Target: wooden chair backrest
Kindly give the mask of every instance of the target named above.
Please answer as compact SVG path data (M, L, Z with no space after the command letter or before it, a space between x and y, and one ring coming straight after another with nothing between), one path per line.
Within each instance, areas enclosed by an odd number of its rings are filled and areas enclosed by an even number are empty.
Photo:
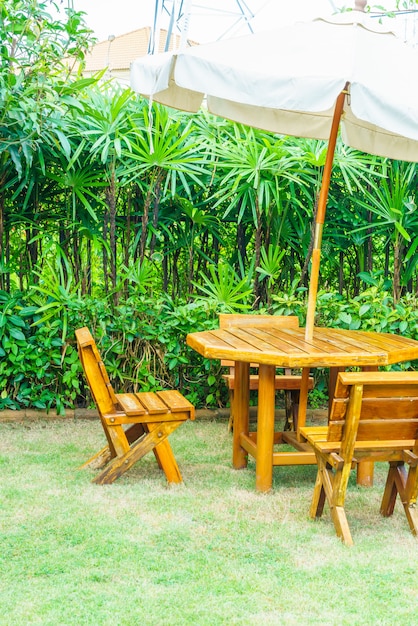
M219 327L223 329L239 325L240 326L254 326L258 327L263 326L269 326L275 328L295 328L299 327L299 321L297 316L262 315L252 314L219 314Z
M79 356L92 396L101 415L112 413L121 410L114 391L109 379L107 372L93 338L87 327L83 327L75 331L77 341Z
M341 441L345 433L351 430L347 421L353 420L353 402L360 402L360 412L358 425L355 436L356 441L371 441L376 442L392 440L417 440L418 434L418 372L348 372L339 373L329 416L328 441Z

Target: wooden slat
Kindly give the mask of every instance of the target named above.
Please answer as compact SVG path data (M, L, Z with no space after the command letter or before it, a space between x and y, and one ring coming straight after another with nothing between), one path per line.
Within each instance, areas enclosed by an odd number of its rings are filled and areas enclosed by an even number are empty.
M255 441L249 436L244 434L245 433L241 433L239 436L239 442L242 448L249 454L254 458L256 458L257 450L257 445Z
M321 329L321 333L313 337L311 341L315 343L318 347L320 346L325 350L332 353L336 352L342 354L346 354L346 358L350 358L350 355L358 353L359 345L348 336L344 336L335 332L335 329L331 329L331 333L326 332L330 329Z
M118 402L128 417L132 417L145 414L146 410L144 406L136 395L132 393L126 393L122 394L115 394Z
M239 350L247 351L250 349L255 351L254 360L257 363L256 353L266 351L268 352L272 350L272 346L268 339L268 335L266 340L266 333L261 329L256 327L252 328L244 329L233 327L223 331L221 329L219 332L223 338L227 339L228 342Z
M413 448L416 439L403 439L401 440L370 440L358 441L355 446L354 457L357 451L387 450L405 450ZM315 442L315 444L323 453L335 452L339 452L340 448L339 442L325 441L320 440ZM311 441L314 442L314 437ZM309 442L309 435L308 440Z
M277 350L287 352L290 348L292 352L301 356L306 356L307 351L305 341L300 341L291 334L291 329L285 328L265 328L255 327L253 328L238 329L234 328L230 330L235 334L242 333L240 337L249 337L248 341L257 345L261 350L269 352Z
M158 397L163 401L171 412L176 413L180 412L189 411L191 415L190 419L194 419L194 407L179 391L175 390L164 390L157 392Z
M341 329L323 328L322 327L320 335L321 340L326 341L330 347L332 346L334 351L339 352L343 351L347 353L347 357L351 353L358 353L360 347L365 354L376 354L376 352L383 354L380 350L381 346L380 342L371 345L367 341L368 337L360 339L360 331L341 331ZM315 335L313 339L317 339ZM377 352L377 346L379 349Z
M364 389L364 400L366 403L369 397L377 402L380 398L383 401L387 401L394 400L394 402L400 402L409 400L412 402L417 399L418 391L417 384L410 384L406 381L402 384L393 384L389 383L386 385L371 385L367 384Z
M321 439L326 440L328 430L328 426L309 426L305 427L301 427L299 430L299 434L306 439L309 433L309 437L318 437ZM291 431L287 431L282 434L284 441L290 443L295 447L298 445L296 432Z
M360 422L357 436L357 441L367 440L371 439L376 440L390 439L394 440L409 439L416 438L418 433L418 420L393 419L393 420L386 419L384 420L363 420Z
M333 398L335 399L333 400L329 417L329 421L330 423L334 420L338 421L344 419L346 411L348 399Z
M291 452L273 452L273 460L272 462L273 466L286 466L290 465L294 466L305 465L316 465L316 458L315 454L312 450L308 451L297 451Z
M254 314L250 315L244 314L219 314L219 328L227 328L235 326L249 326L254 327L254 326L281 327L299 327L299 321L297 316L262 315Z
M275 378L275 390L296 390L300 389L302 377L299 375L277 375ZM250 375L249 386L250 384L250 390L257 390L259 386L259 375ZM226 381L229 389L235 389L235 378L233 374L226 374L222 376ZM311 376L309 379L309 389L313 389L314 385L314 381Z
M343 421L333 421L329 423L328 431L327 436L328 434L328 440L331 441L341 441L343 435L343 431L345 424L345 420L341 420Z
M156 393L150 392L141 392L135 394L138 400L144 407L149 414L152 415L167 413L169 409L160 397Z
M372 372L340 372L339 377L341 381L344 385L357 383L370 385L384 386L385 388L389 388L389 386L398 384L403 385L418 385L418 372L410 371L395 371L387 372L376 371Z
M418 416L418 397L398 397L383 397L373 398L369 397L363 400L361 415L361 420L381 420L397 418L408 419L412 419Z
M353 355L354 357L359 354L359 345L348 338L337 333L332 328L332 333L327 334L327 329L321 329L321 333L315 333L312 338L307 341L303 338L306 345L314 347L317 352L321 352L325 354L332 355L338 354L341 357L347 359L351 359ZM367 355L367 350L365 352Z
M342 378L338 375L337 379L334 392L334 399L340 398L347 399L349 395L348 383L349 384L353 384L344 382ZM357 382L361 382L359 381L355 381L354 379L353 383Z

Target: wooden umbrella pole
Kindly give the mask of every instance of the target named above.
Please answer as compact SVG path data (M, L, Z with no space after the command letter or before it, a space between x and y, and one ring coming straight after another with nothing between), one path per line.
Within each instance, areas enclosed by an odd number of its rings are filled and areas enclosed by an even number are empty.
M327 202L335 150L339 127L348 85L348 83L339 95L336 102L329 139L320 192L315 226L314 241L311 270L309 285L308 304L305 335L305 340L311 340L313 336L314 320L315 314L318 285L323 226L325 219Z

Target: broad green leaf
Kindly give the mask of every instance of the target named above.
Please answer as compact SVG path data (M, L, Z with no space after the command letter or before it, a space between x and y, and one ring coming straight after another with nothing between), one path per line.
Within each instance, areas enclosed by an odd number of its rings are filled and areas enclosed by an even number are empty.
M12 337L17 340L21 341L25 341L26 339L25 335L19 330L14 328L11 328L9 331L11 337Z

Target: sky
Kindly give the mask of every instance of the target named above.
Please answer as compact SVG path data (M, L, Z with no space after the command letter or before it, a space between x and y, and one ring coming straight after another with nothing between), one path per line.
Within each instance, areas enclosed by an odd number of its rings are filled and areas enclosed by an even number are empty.
M152 26L156 0L72 0L75 9L85 11L87 24L93 29L97 38L102 41L113 35L117 36L145 26ZM310 19L319 15L330 14L337 8L354 6L354 0L245 0L244 3L255 16L251 21L254 30L266 29L304 19ZM218 38L228 32L229 36L249 33L248 28L243 20L240 21L241 28L234 27L239 11L237 0L199 0L191 2L192 11L189 23L189 37L201 43ZM59 0L64 6L69 0ZM162 28L168 24L161 23ZM162 0L158 2L162 6ZM233 14L228 16L227 12Z
M107 40L111 36L116 36L127 33L145 26L152 26L156 4L162 5L164 0L54 0L62 7L73 5L76 10L85 12L86 23L94 32L99 41ZM253 30L257 31L269 29L302 20L309 20L320 15L329 15L342 8L354 8L354 0L240 0L241 5L247 7L248 13L255 15L250 21ZM201 43L215 40L222 37L246 34L250 32L244 20L238 20L239 12L238 0L183 0L183 8L189 2L191 6L188 34L189 38ZM376 3L369 2L371 10L383 5L387 9L395 8L396 0L376 0ZM399 18L391 21L391 28L404 38L409 38L403 31ZM160 27L168 28L168 14L164 11ZM181 0L165 0L165 5L169 7L172 3Z

